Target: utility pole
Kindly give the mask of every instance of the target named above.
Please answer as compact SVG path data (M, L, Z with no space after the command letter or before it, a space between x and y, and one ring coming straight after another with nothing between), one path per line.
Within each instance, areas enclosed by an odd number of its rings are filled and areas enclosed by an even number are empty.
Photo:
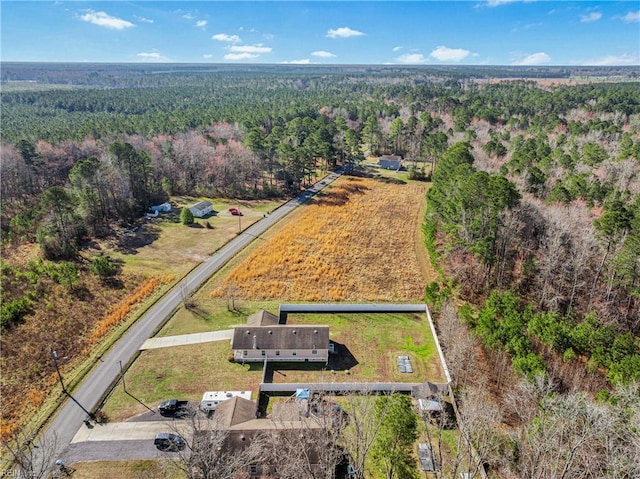
M51 347L51 352L55 367L62 389L63 393L76 403L92 420L96 421L96 418L94 414L83 407L71 394L67 389L64 384L59 368L57 360L58 360L58 356L56 351Z

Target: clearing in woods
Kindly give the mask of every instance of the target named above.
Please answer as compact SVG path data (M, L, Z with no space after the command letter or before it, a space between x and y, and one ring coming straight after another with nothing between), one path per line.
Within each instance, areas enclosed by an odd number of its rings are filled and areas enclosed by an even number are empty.
M425 255L421 235L417 235L423 216L426 186L421 183L378 178L344 176L311 202L289 216L277 231L264 235L261 242L238 263L234 263L229 272L213 282L212 297L225 297L232 293L234 297L255 300L303 301L392 302L423 302L425 285L436 277Z

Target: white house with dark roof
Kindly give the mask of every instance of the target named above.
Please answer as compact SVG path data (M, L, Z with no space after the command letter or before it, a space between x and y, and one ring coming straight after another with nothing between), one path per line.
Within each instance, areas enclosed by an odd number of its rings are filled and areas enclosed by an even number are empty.
M265 360L271 361L290 362L327 362L329 355L329 327L314 325L284 325L275 324L263 326L253 326L249 325L235 327L232 342L232 348L234 352L234 361L239 362L261 362Z
M189 207L189 211L190 210L194 217L199 218L205 217L207 215L213 212L213 206L211 202L207 201L201 201Z
M392 170L399 170L402 166L402 157L398 155L382 155L378 161L378 166L385 169Z

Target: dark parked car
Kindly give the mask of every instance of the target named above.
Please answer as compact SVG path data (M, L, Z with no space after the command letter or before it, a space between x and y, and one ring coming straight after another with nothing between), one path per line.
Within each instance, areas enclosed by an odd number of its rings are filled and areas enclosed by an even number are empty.
M188 401L184 400L170 399L160 403L158 407L160 414L164 416L175 415L178 413L187 411L188 405Z
M158 433L155 438L154 444L159 450L166 451L178 451L183 450L186 444L184 439L180 435L171 433Z

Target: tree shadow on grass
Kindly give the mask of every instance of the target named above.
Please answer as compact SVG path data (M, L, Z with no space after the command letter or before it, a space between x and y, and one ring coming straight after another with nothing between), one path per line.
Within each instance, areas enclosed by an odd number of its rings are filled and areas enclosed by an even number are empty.
M353 169L345 175L350 176L368 178L377 181L390 184L405 185L408 183L402 179L388 177L379 173L377 169L373 167L364 165L366 166L360 166Z
M138 249L151 244L159 238L161 230L159 227L153 224L143 224L136 231L128 233L119 234L115 250L123 254L132 255L137 254Z

